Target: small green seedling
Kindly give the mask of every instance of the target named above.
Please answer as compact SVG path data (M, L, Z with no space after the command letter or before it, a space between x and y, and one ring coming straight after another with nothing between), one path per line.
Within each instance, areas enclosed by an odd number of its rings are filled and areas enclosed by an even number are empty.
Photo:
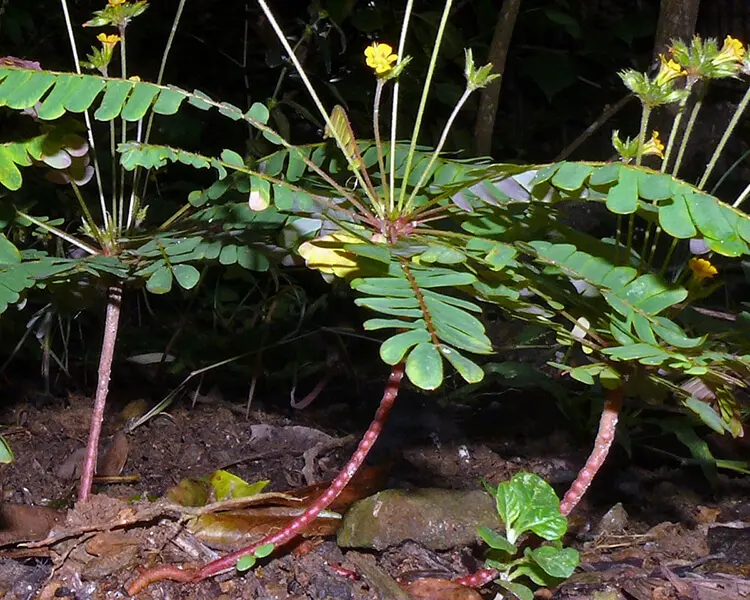
M274 551L274 544L264 544L254 550L251 554L247 554L239 558L236 564L237 571L242 572L249 570L255 566L257 559L267 557Z
M485 527L480 527L479 535L490 547L486 566L498 570L497 583L521 600L533 600L533 592L529 587L514 580L524 576L539 586L555 585L572 574L579 563L579 552L571 548L563 548L561 540L567 529L567 518L560 513L560 502L551 486L537 475L530 473L519 473L510 480L502 483L495 488L485 483L487 490L494 496L498 513L505 526L504 535ZM516 542L525 532L530 532L550 542L533 549L526 547L521 557L515 557L520 552Z

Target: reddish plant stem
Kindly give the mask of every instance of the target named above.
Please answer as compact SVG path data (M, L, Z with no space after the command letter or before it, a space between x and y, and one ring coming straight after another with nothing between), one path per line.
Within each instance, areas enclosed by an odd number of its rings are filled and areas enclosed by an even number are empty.
M607 457L615 437L615 433L623 398L623 387L612 390L607 390L605 397L605 403L600 420L599 427L591 454L564 497L560 504L560 513L566 516L571 512L580 501Z
M561 502L560 507L560 513L566 516L572 511L582 498L607 456L614 440L620 410L622 405L623 391L622 387L614 390L607 390L604 407L600 420L599 429L590 456ZM457 582L468 587L477 588L486 585L496 578L498 572L494 569L480 569L476 573L454 580Z
M490 583L497 577L498 573L497 569L480 569L474 573L454 580L455 582L468 587L475 588L479 588Z
M291 407L298 410L302 410L306 408L322 393L333 378L336 371L336 366L332 366L327 368L326 372L311 392L308 393L303 399L298 401L295 397L295 389L293 388L290 394L290 403Z
M107 304L102 347L98 371L98 383L94 403L83 471L79 488L78 500L82 502L87 500L90 494L97 464L99 442L111 375L111 371L118 331L122 296L122 288L119 284L109 287L107 294Z
M127 587L127 593L132 596L138 593L152 583L166 579L183 582L197 582L224 572L234 569L237 562L242 556L253 553L259 547L270 543L277 547L286 544L300 533L324 510L336 499L361 466L380 433L396 398L405 371L402 363L393 367L379 407L368 429L361 440L354 454L323 495L319 498L302 514L292 521L279 532L268 536L259 542L223 557L206 565L198 570L183 570L173 565L162 565L142 573Z

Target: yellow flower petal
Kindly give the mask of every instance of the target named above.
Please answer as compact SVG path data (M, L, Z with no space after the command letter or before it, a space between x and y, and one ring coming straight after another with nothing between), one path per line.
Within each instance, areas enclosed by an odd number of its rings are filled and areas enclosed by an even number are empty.
M660 67L658 72L653 81L658 85L664 85L677 78L686 75L686 71L675 61L672 59L667 59L662 53L659 55Z
M115 34L108 35L103 33L97 34L97 40L104 44L111 44L113 45L120 41L120 36Z
M658 156L663 159L664 155L664 151L665 147L663 143L659 138L659 133L655 129L652 133L651 139L647 141L644 145L643 150L643 155L654 155Z
M714 266L713 266L709 260L694 257L690 259L688 265L692 272L693 278L698 281L716 276L718 273L718 269Z
M305 260L308 267L322 272L332 274L338 277L343 278L358 270L356 255L343 249L344 244L362 243L360 239L348 233L340 232L326 235L304 243L299 247L298 252Z
M739 61L743 58L745 51L743 44L738 40L727 35L721 50L721 54L727 55L733 59Z
M391 69L393 65L398 59L397 55L393 53L393 49L389 44L374 42L372 45L367 47L364 52L366 59L366 64L373 69L379 75L387 72Z

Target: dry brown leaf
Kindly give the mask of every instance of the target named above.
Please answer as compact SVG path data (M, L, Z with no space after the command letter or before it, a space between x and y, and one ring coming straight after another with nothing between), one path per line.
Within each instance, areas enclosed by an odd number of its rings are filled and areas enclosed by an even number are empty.
M199 541L214 549L235 550L258 541L270 533L280 530L293 519L301 514L305 508L279 507L255 508L238 511L229 511L218 513L201 515L189 523L188 528ZM312 521L306 528L303 535L308 536L325 536L334 534L341 522L340 517L320 516Z
M436 578L420 578L404 586L404 589L416 600L482 600L482 596L473 589L446 579Z
M127 438L123 432L117 432L112 439L98 463L97 474L106 477L115 477L121 474L127 461L129 450L129 444Z
M333 511L342 512L355 502L370 496L382 490L387 480L392 465L388 464L379 466L360 469L336 499L328 508ZM309 505L322 495L329 488L331 481L286 491L286 493L304 501L304 505Z
M5 503L0 506L0 546L26 541L43 539L53 527L65 521L65 512L45 507Z

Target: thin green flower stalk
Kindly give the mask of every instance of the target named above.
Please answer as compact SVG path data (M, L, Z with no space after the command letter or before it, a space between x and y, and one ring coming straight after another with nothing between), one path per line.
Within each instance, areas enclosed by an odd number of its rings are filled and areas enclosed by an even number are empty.
M677 247L679 241L678 238L672 238L670 246L662 263L659 273L659 277L664 277L667 269L669 265L673 254Z
M475 67L472 50L465 50L465 69L466 87L462 95L456 104L444 127L438 144L434 151L428 164L410 195L404 209L405 213L409 214L413 206L414 201L418 193L431 174L434 165L441 153L454 122L458 114L472 93L476 90L483 87L501 75L492 73L492 64L488 64L478 69Z
M97 36L97 40L101 43L101 48L92 48L92 54L88 57L90 61L87 66L98 71L104 77L109 77L109 66L113 57L115 49L121 40L120 36L102 33ZM116 204L115 200L117 192L117 182L118 164L116 148L116 130L114 121L108 122L109 134L109 149L110 159L111 189L112 193L111 202L112 202L111 211L112 216L116 214ZM106 213L103 218L102 227L105 229L110 221Z
M699 113L702 107L703 99L705 95L705 86L696 100L692 110L681 141L677 157L671 173L674 177L678 177L685 151Z
M260 6L273 29L278 39L297 71L316 107L323 118L332 136L343 153L359 184L368 196L373 206L379 206L380 200L367 185L365 180L354 158L349 155L345 142L335 127L328 112L327 112L314 88L292 48L265 0L257 0Z
M734 208L738 208L750 194L750 182L741 193L732 205Z
M389 189L390 191L388 203L389 213L393 213L395 209L395 151L397 140L397 116L400 86L396 78L393 91L391 122ZM413 8L413 0L408 0L403 19L399 40L399 44L397 52L397 60L395 68L399 68L404 59L404 53L407 33Z
M136 194L139 173L141 169L135 169L133 175L128 204L127 218L124 224L123 231L126 234L130 229L138 209L139 199ZM143 119L139 119L137 123L137 129L135 138L137 142L142 143L143 133Z
M664 154L664 157L661 165L660 172L665 173L675 145L679 127L684 116L687 101L692 90L692 84L688 82L685 89L689 93L679 102L678 111L672 125Z
M402 213L406 196L406 185L408 181L424 114L438 57L439 52L452 5L452 0L446 0L441 19L435 39L433 50L428 68L424 86L417 113L406 161L398 205L398 212Z
M636 157L636 165L640 166L642 161L646 139L646 135L652 110L650 106L644 104L642 107L642 111L638 142L638 149Z
M96 255L100 254L100 251L93 247L69 234L62 230L36 218L20 210L16 210L17 215L27 220L37 227L62 239L86 252L91 255Z
M646 135L652 109L650 105L643 103L642 108L641 120L638 141L638 149L636 157L636 165L641 166L644 149ZM629 264L631 255L635 225L635 211L629 215L628 222L628 230L625 256L626 264Z
M473 90L466 88L447 120L438 143L425 170L411 192L404 208L405 213L410 213L415 197L428 178L434 165L438 158L444 146L451 128L458 114L470 96Z
M619 264L621 260L620 255L620 250L624 248L623 237L623 216L618 213L616 221L615 244L616 251L615 258ZM626 255L622 263L628 263L629 261Z
M95 221L87 205L79 187L71 177L70 183L80 207L84 217L84 222L86 223L91 234L103 248L104 246L104 238L101 230Z
M122 231L124 216L125 190L125 185L126 173L124 168L118 166L120 175L119 202L117 216L115 223L115 229L119 235ZM126 31L127 23L122 23L119 28L120 40L120 55L121 77L123 80L127 80L127 74ZM122 144L127 143L127 124L123 117L121 120L121 133L120 138Z
M320 10L310 24L306 24L303 33L294 45L293 50L296 56L297 50L312 37L314 29L324 17ZM267 103L269 110L277 104L277 100L281 90L283 82L289 71L288 67L284 66L281 71L278 78L272 94ZM246 48L243 54L246 60L247 54ZM244 37L247 39L247 32ZM246 29L247 27L247 18L246 20ZM243 63L243 67L247 66Z
M109 145L111 168L111 208L110 213L114 218L117 214L116 200L117 194L117 171L117 155L116 151L117 141L117 134L115 120L111 120L109 123ZM108 223L107 219L105 219L105 223Z
M750 102L750 85L746 91L716 148L697 187L703 189L727 143L729 138L732 134L745 110Z
M675 85L687 72L674 60L663 55L659 55L660 67L657 73L652 77L640 72L630 69L618 73L625 86L639 98L642 106L642 112L640 128L635 154L636 164L641 164L646 144L646 133L651 112L654 108L667 104L683 101L689 95L685 90L675 89ZM613 140L615 147L626 162L631 159L632 145L630 141L622 142L614 131ZM628 221L628 229L625 260L626 264L630 264L635 221L635 214L631 214ZM617 248L622 247L623 227L623 218L618 215L616 238ZM657 138L650 142L652 146L656 146ZM642 254L639 262L644 263ZM662 154L660 149L658 155Z
M184 8L186 4L186 0L180 0L177 9L163 53L156 82L160 86L162 83L168 58L171 51ZM145 144L149 143L155 115L152 110L148 118L144 140ZM130 229L132 225L132 218L137 209L131 204L128 219L126 225L126 230ZM148 189L149 180L148 176L144 176L143 188L139 198L146 198ZM134 190L138 188L138 180L143 174L143 170L139 168L135 170L134 183Z
M377 151L378 167L380 172L382 184L384 188L384 197L389 198L391 197L389 184L385 167L384 151L380 134L380 106L382 98L382 94L386 79L378 78L376 84L373 106L373 127L375 143Z
M107 211L104 197L102 177L96 151L96 147L93 135L92 124L90 114L87 109L84 113L84 118L86 126L87 139L89 144L96 181L99 195L100 207L102 214L102 221L106 222ZM80 75L81 71L80 61L67 2L67 0L61 0L62 9L70 46L73 56L76 73Z

